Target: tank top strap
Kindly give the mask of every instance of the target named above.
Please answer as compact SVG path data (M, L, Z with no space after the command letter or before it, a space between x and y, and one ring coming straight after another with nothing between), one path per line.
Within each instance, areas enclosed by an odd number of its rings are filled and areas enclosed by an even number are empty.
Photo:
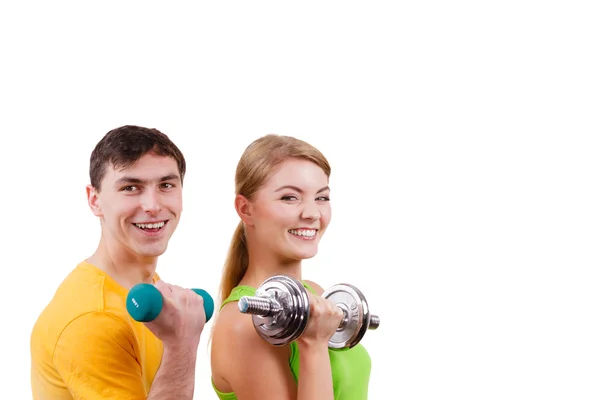
M233 288L230 294L221 304L220 309L227 304L234 301L238 301L241 297L246 296L254 296L256 292L256 288L244 285L240 285ZM314 289L307 284L306 282L302 281L303 286L308 290L313 293L315 293Z

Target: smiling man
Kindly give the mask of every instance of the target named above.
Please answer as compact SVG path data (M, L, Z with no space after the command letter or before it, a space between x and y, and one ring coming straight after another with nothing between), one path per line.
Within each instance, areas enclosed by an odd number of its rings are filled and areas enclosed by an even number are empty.
M203 298L190 290L162 282L155 272L159 256L166 251L168 243L178 224L182 210L182 188L186 167L184 156L175 144L161 131L137 126L124 126L108 132L96 146L90 157L90 183L87 187L88 206L100 222L101 236L97 249L90 257L78 264L59 286L53 298L38 318L31 334L31 379L33 399L193 399L197 348L205 321ZM126 311L126 299L129 290L138 283L154 283L165 299L163 310L153 322L143 323L133 320Z

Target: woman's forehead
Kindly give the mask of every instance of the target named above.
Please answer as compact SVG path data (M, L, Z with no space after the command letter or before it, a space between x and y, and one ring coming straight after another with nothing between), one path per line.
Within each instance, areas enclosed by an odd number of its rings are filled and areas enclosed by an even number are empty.
M319 190L328 184L328 178L322 168L312 161L300 159L288 159L282 163L276 171L265 181L265 186L271 188L289 185L299 187L304 190L308 190L312 189Z

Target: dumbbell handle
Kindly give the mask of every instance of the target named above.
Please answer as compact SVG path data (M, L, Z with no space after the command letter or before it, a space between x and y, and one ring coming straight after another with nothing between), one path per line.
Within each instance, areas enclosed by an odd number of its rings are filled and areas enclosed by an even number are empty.
M126 305L127 310L133 319L139 322L151 322L159 315L162 310L163 304L163 297L159 290L153 284L142 283L134 286L128 293ZM202 289L191 289L196 293L203 297L206 322L208 322L212 316L214 311L214 301L209 293Z
M273 317L284 309L276 300L267 297L253 296L244 296L239 299L238 304L239 311L243 313L262 316L265 317ZM368 329L373 330L379 328L380 320L377 315L371 314ZM344 327L348 321L348 312L338 305L344 314L344 316L338 328L338 329Z

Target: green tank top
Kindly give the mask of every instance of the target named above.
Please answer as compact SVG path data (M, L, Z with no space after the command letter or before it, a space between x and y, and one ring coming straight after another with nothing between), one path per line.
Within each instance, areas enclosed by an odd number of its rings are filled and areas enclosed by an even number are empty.
M369 355L363 345L359 344L351 349L337 350L329 350L331 364L334 394L334 400L364 400L368 399L368 387L371 369L371 360ZM241 285L234 288L228 298L222 303L220 308L230 302L239 300L243 296L255 296L255 288ZM297 385L298 382L299 362L299 350L296 341L290 344L291 350L291 354L289 362L290 368ZM220 392L215 386L211 378L212 386L220 400L238 400L234 392L226 393ZM307 284L303 282L306 289L314 293L314 290Z

